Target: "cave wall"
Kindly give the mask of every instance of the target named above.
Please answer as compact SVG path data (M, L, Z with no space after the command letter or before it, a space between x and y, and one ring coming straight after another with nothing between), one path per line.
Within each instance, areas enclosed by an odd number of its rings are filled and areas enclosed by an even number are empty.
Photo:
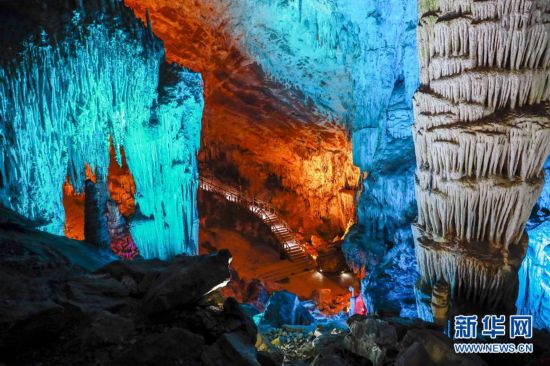
M363 270L365 275L362 284L362 291L370 310L390 311L406 317L416 317L416 309L414 301L413 285L417 277L411 232L408 226L416 214L414 188L412 173L414 162L414 154L410 127L412 123L412 96L418 85L418 70L415 29L417 16L415 1L350 2L348 13L360 28L361 54L353 66L355 112L353 121L352 140L354 152L354 162L361 168L362 176L357 206L358 224L347 237L344 247L350 264Z
M165 62L162 43L119 1L66 2L53 0L44 2L30 0L21 2L3 2L1 29L8 52L0 61L0 203L40 223L43 230L62 235L65 221L62 199L62 187L68 174L75 192L83 192L86 164L93 170L98 181L105 186L109 164L109 145L112 140L119 165L121 146L125 149L127 162L136 186L135 200L136 210L130 229L141 254L146 258L157 257L165 258L180 253L197 254L198 236L198 218L196 204L198 181L196 154L199 147L203 101L201 76ZM13 37L14 29L21 32Z
M418 39L421 87L414 97L415 124L414 132L417 166L415 181L418 206L418 218L414 227L416 252L423 280L431 286L442 281L448 283L455 301L483 306L485 310L505 307L508 312L517 292L517 272L524 254L527 238L524 227L544 185L543 165L550 151L550 121L549 112L550 86L550 28L548 23L550 6L547 1L441 1L419 1Z
M351 135L354 164L362 171L355 200L357 224L349 230L344 243L344 249L349 265L360 275L370 274L364 285L366 297L371 298L370 309L375 308L378 301L390 304L383 299L390 290L392 299L398 299L392 309L398 312L403 308L408 317L414 315L413 286L416 276L411 232L409 226L415 215L414 185L412 175L414 163L414 152L410 127L412 123L412 96L418 84L418 68L416 52L416 2L412 1L237 1L227 8L234 16L234 34L238 34L238 46L258 62L270 76L290 87L300 90L320 112L335 119L338 123L346 127ZM398 283L404 285L383 289L382 283ZM414 264L410 266L400 266L405 262ZM376 268L377 274L370 275Z
M199 156L199 171L206 176L212 176L267 201L277 208L288 223L305 241L317 236L314 240L322 245L343 234L354 217L353 191L357 185L358 170L353 164L351 143L343 126L334 122L335 116L322 113L315 103L307 99L303 91L270 73L265 63L247 50L244 40L244 32L258 32L261 43L273 44L279 41L269 41L261 23L274 21L283 13L270 10L268 4L238 1L211 1L125 0L143 20L148 9L155 34L165 41L168 59L201 72L205 81L205 105L201 148ZM247 16L256 23L242 23ZM348 85L340 81L335 89ZM316 83L330 85L320 78ZM277 64L280 60L274 57L272 63Z
M519 281L519 289L516 304L518 314L529 314L533 315L534 323L535 327L550 330L550 277L549 273L550 269L550 159L546 161L544 169L545 179L545 186L526 226L526 230L529 238L527 250L525 257L518 273Z
M207 91L206 118L201 153L207 174L219 163L219 176L236 170L239 183L258 193L266 190L265 183L270 172L280 177L281 189L274 192L271 199L294 229L305 228L305 234L319 231L336 217L343 229L351 214L340 214L342 206L357 214L358 224L350 230L344 246L350 265L360 273L370 272L381 263L385 262L378 279L370 282L372 291L382 283L397 282L397 272L406 278L404 288L396 289L395 297L403 299L397 308L411 302L416 272L410 226L416 212L413 177L414 151L410 127L412 123L412 96L418 84L416 40L417 5L415 1L254 1L248 0L193 3L194 2L145 1L129 0L129 4L142 16L149 9L156 34L165 40L174 59L204 71ZM282 84L286 94L274 83L269 86L270 97L293 105L294 110L276 110L256 93L258 86L238 72L253 68L256 63L270 79ZM353 143L346 143L346 136L335 128L323 133L314 125L331 119L347 131ZM194 38L200 39L208 53L208 60L188 48ZM305 100L309 111L313 110L322 118L310 118L299 100ZM264 152L255 148L259 132L268 144L260 144ZM278 127L283 124L293 131L294 136L284 135ZM349 191L360 185L352 206ZM350 159L365 177L359 181ZM228 95L238 108L225 106ZM206 26L203 20L189 17L198 13L208 20ZM413 263L409 268L398 268L402 262ZM239 126L238 133L231 132L229 125ZM243 88L248 100L241 105ZM407 314L412 315L414 306L407 306ZM338 190L343 197L332 198ZM262 108L252 109L251 101ZM390 258L399 252L399 260ZM237 94L234 83L242 89ZM398 248L388 254L393 245ZM375 297L383 297L382 290Z

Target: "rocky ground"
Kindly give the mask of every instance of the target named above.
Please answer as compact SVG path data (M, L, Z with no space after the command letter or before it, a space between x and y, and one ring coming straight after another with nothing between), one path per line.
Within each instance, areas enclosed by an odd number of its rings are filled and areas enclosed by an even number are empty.
M275 292L268 301L262 314L251 305L238 303L234 298L223 299L219 290L229 281L231 256L228 250L197 257L178 256L169 261L151 260L120 261L86 243L39 232L32 228L36 224L0 207L0 364L31 365L95 365L99 364L134 365L323 365L423 365L482 365L486 364L549 365L548 336L534 335L535 355L521 358L483 358L454 354L451 341L433 325L396 318L352 317L345 322L342 317L324 318L292 294L284 291Z
M9 364L42 364L51 365L102 364L232 365L242 364L259 365L254 346L256 338L256 327L249 317L242 312L237 302L230 298L220 305L210 294L228 281L230 254L226 250L207 256L178 256L169 261L152 260L118 261L83 242L58 237L32 230L30 223L3 209L0 224L0 361Z

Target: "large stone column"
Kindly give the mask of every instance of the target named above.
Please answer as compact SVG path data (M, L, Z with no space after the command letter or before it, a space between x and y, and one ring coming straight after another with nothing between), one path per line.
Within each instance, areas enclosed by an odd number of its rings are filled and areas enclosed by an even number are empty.
M431 286L441 279L449 284L453 304L474 304L476 309L504 309L510 311L517 291L517 272L524 254L527 241L524 226L543 186L542 166L550 151L550 2L546 0L439 0L431 1L419 0L418 44L421 86L414 98L415 123L413 128L417 165L415 177L418 211L417 221L413 226L416 253L423 282Z

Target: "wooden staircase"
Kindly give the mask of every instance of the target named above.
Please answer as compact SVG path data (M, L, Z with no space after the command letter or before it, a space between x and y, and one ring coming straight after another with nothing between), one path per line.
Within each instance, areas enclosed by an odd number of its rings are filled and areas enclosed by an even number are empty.
M226 200L245 207L256 216L260 218L263 222L270 226L272 232L279 242L281 249L289 259L290 263L285 261L274 268L270 268L258 275L259 278L265 281L278 281L288 276L315 269L316 267L313 259L299 242L287 223L278 213L278 211L270 204L255 197L251 198L239 190L229 185L220 182L212 178L201 177L199 181L200 183L199 188L205 191L216 193L226 198Z

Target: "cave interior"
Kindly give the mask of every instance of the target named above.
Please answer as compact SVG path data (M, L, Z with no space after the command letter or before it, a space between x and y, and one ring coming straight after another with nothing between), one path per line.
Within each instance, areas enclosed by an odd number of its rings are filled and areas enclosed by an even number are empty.
M0 257L0 364L35 364L338 365L422 365L546 364L550 359L550 3L546 0L390 0L386 1L266 0L3 0L0 9ZM455 316L474 315L480 319L491 314L531 316L535 352L507 358L494 355L463 356L452 351Z

